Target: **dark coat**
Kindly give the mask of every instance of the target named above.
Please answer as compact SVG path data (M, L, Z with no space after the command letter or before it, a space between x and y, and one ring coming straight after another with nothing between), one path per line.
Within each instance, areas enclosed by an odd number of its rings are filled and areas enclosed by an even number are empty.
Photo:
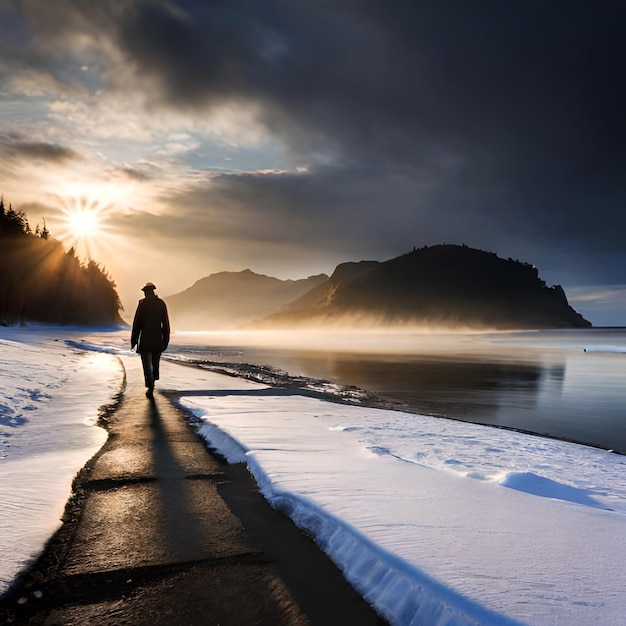
M166 303L155 295L148 295L143 299L139 301L132 326L131 343L132 348L138 344L137 352L162 352L167 348L170 336L170 327Z

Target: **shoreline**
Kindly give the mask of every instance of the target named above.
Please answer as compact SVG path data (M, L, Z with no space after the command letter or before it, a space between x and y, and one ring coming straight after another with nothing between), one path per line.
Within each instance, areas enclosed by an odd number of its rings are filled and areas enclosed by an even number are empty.
M223 375L268 385L273 388L291 389L303 395L341 404L397 411L418 416L425 416L448 420L458 423L472 424L502 430L593 448L626 457L626 450L623 451L571 438L533 431L517 427L465 419L416 407L394 398L392 394L374 392L354 386L342 387L324 379L315 379L276 370L271 366L264 366L242 362L221 362L215 361L187 362L164 355L164 359L176 364L208 371ZM351 395L344 395L309 388L296 383L303 380L321 385L331 385L346 391ZM274 381L278 375L280 382Z
M461 415L451 414L442 402L432 398L432 392L427 389L414 401L404 399L405 390L391 391L369 391L369 386L345 385L332 382L322 377L292 375L273 365L263 365L241 361L221 361L202 359L185 360L184 352L185 344L180 344L182 359L169 352L165 352L162 358L178 364L203 368L220 373L258 382L274 387L300 389L303 393L335 402L347 402L353 405L389 409L413 414L430 416L463 423L480 425L584 446L626 456L626 445L623 441L624 435L622 429L616 445L607 435L602 434L595 442L591 436L586 437L529 429L522 424L503 424L480 418L481 405L476 404L479 419L466 419ZM89 331L102 335L103 327L86 328L35 325L30 328L15 330L36 331L53 329L78 333L83 337L89 337ZM114 342L109 344L78 345L84 342L66 341L67 345L81 349L107 352L118 355L126 352ZM591 329L581 329L583 333L623 332L626 327L595 327ZM474 402L465 403L462 395L460 400L454 404L462 414L474 412ZM233 350L233 346L219 344L201 346L205 348ZM117 327L104 328L104 334L123 332L124 328ZM541 424L550 425L550 416L537 415L533 419L547 417L547 421L540 419ZM571 330L549 331L553 334L569 334ZM588 351L590 355L602 350L591 347ZM547 349L556 349L560 347L549 345ZM579 427L565 430L580 431ZM611 348L608 353L613 354L616 348ZM525 331L525 334L543 331ZM565 343L565 348L572 347ZM607 427L614 422L607 422Z

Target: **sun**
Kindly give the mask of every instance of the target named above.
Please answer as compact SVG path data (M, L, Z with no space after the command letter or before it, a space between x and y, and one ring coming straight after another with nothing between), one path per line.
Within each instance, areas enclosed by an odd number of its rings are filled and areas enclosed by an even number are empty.
M69 247L73 248L77 256L88 259L96 259L102 251L110 245L112 237L111 229L107 223L113 209L112 205L83 196L77 197L67 197L62 199L61 213L56 232L61 240Z
M97 235L102 221L95 211L76 211L74 212L68 212L66 216L68 226L72 233L78 238L82 238Z

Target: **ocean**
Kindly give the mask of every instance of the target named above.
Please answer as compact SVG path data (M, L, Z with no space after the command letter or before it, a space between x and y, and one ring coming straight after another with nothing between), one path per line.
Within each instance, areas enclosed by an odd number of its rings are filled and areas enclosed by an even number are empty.
M222 364L240 375L274 384L304 387L329 395L338 395L361 402L379 403L406 411L512 429L585 444L626 454L626 328L599 328L579 330L502 333L432 334L402 332L351 332L247 333L243 332L175 333L166 356L204 367L219 368Z

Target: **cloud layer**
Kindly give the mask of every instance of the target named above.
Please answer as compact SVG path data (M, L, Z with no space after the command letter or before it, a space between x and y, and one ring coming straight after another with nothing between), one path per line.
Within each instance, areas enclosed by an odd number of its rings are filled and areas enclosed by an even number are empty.
M465 243L536 263L562 281L626 282L626 264L615 263L624 254L626 143L626 44L626 4L619 2L512 0L417 2L394 0L265 1L223 0L102 0L98 2L20 0L0 10L0 80L7 113L0 115L0 151L21 177L33 159L71 166L102 185L124 178L134 193L116 219L130 234L151 232L179 250L191 245L199 265L219 262L193 241L206 240L222 251L225 243L259 254L266 268L284 263L285 251L304 250L315 271L329 271L322 261L394 256L418 245L447 241Z

